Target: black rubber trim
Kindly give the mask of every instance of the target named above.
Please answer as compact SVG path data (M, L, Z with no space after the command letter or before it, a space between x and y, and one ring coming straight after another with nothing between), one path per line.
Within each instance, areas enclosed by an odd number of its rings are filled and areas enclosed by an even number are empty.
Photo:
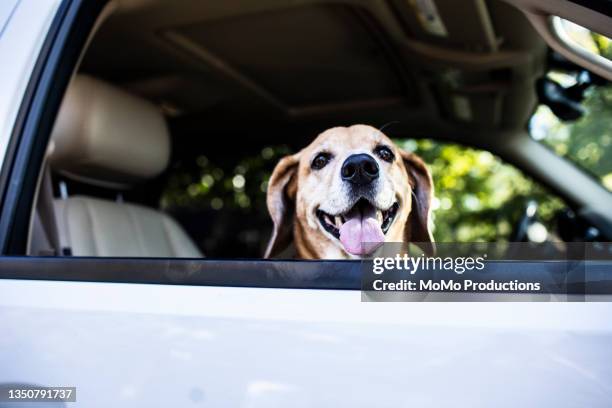
M370 271L371 265L356 261L240 260L149 258L40 257L0 257L0 279L40 280L179 285L268 288L350 290L359 290L363 287L370 287L367 282L373 275L364 276L364 271ZM587 271L578 267L571 275L567 274L563 262L549 261L489 261L486 271L469 278L486 282L491 280L506 281L515 279L540 281L549 289L548 293L579 295L612 295L612 277L609 272L612 266L609 261L590 263ZM457 275L450 273L451 277L457 279Z
M315 289L340 289L361 290L361 264L357 261L239 260L186 259L164 258L111 258L77 257L62 258L58 257L0 257L0 279L19 279L127 283L166 284L209 286L258 287L276 288Z
M107 0L64 0L61 5L52 23L36 63L19 110L0 175L1 210L0 215L0 254L24 254L26 250L28 228L35 191L37 178L54 121L67 86L92 28Z

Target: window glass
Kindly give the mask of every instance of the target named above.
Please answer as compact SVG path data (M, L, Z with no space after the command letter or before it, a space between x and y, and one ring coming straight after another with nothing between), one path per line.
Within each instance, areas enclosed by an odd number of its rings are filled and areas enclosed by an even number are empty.
M585 91L585 96L582 102L583 114L578 120L565 122L559 119L548 106L540 105L532 116L529 127L531 136L536 140L553 149L555 153L570 160L596 177L604 187L612 192L612 85L595 86ZM575 84L575 79L570 75L552 72L548 76L569 88Z
M608 190L612 191L612 86L605 79L575 67L560 65L546 75L546 80L551 91L544 99L540 93L540 99L543 103L539 106L532 117L529 125L531 136L551 148L559 155L568 159L596 177ZM555 29L561 31L573 42L589 52L609 59L612 58L612 40L566 20L555 18Z

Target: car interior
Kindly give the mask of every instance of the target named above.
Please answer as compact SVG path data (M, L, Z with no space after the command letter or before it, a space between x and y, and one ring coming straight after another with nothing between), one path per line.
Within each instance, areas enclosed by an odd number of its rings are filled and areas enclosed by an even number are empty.
M562 240L584 240L587 229L591 240L612 238L612 194L589 175L528 136L528 123L538 105L546 104L560 117L573 106L557 87L547 92L545 78L550 70L580 72L585 70L552 48L533 17L520 8L522 1L470 0L457 7L457 1L382 0L333 2L328 0L203 2L194 0L123 0L109 2L66 92L48 145L30 228L28 255L159 257L195 258L206 257L260 258L272 227L265 206L265 181L280 156L301 149L326 128L364 123L380 128L394 140L427 139L485 150L511 164L564 201L574 215ZM231 192L231 203L209 194L199 207L189 199L215 189ZM189 188L189 176L200 180ZM594 74L604 85L608 80Z

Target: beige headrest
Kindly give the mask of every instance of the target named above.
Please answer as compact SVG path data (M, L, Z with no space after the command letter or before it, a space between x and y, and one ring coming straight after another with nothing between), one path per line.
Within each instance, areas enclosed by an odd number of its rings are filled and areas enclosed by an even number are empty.
M170 151L169 131L163 116L153 104L94 78L79 74L73 80L65 96L53 130L48 151L48 158L51 168L70 177L92 184L115 188L125 188L138 181L154 177L163 171L168 163Z

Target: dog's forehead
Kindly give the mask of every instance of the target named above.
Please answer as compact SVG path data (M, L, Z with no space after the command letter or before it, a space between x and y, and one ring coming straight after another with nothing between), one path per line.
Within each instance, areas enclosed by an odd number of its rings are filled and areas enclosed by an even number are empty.
M320 134L309 146L310 150L320 150L331 151L370 148L382 143L391 144L390 139L376 128L365 125L356 125L349 127L338 127L330 129Z

